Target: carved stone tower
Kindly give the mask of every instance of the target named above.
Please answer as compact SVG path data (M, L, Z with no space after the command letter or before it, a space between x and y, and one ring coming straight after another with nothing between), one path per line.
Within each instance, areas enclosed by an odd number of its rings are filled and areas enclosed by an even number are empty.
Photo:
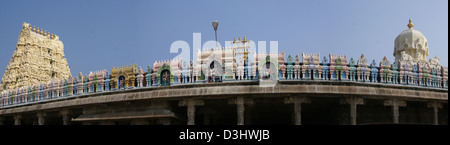
M426 60L429 55L429 51L427 39L425 37L420 31L413 29L414 24L413 24L411 18L408 25L409 29L403 31L397 36L395 40L394 53L393 55L395 56L396 60L401 60L410 59L410 61L417 62L426 62Z
M66 59L64 53L64 47L58 36L50 33L45 30L33 27L28 23L23 22L22 28L23 27L19 35L16 48L8 65L0 84L0 91L3 90L16 88L24 86L27 86L43 82L47 82L53 79L63 79L68 78L71 73Z

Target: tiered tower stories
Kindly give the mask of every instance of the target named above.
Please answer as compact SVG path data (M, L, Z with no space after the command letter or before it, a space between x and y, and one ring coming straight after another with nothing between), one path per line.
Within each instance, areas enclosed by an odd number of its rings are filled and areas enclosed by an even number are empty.
M3 90L17 88L24 86L29 86L34 84L47 82L53 79L62 79L70 77L70 69L64 54L64 47L58 36L50 33L45 30L37 28L36 27L24 22L23 27L19 35L19 36L16 48L8 65L0 84L0 91Z

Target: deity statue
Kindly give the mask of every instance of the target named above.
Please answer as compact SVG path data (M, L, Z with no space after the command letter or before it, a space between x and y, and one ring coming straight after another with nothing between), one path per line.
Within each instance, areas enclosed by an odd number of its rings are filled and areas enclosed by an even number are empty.
M324 80L328 80L329 79L328 75L329 77L329 68L328 64L329 64L327 61L327 57L325 56L323 57L322 68L322 76Z
M378 71L375 60L373 60L370 66L371 70L371 75L372 79L371 77L371 82L378 82L377 78L378 74Z
M292 59L291 55L289 55L287 60L287 64L288 64L286 68L288 69L286 69L287 73L287 79L293 79L293 73L294 69L293 62L293 57Z
M412 59L413 58L409 55L405 53L407 52L403 51L401 53L401 61L411 61Z
M152 68L149 66L148 65L147 73L145 77L146 77L146 81L147 85L146 84L147 87L151 86L152 82L152 75L151 77L152 73Z
M356 81L356 69L355 65L356 66L355 62L353 58L350 59L349 68L349 77L350 81Z
M143 82L144 76L143 75L143 71L141 67L138 67L137 83L137 87L143 87Z

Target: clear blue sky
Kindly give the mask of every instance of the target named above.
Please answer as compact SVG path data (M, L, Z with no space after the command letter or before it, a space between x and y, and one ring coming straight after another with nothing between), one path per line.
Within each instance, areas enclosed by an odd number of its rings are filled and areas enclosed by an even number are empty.
M214 32L211 24L212 20L219 20L218 38L221 43L231 40L235 37L244 36L254 41L278 41L279 50L294 55L304 52L311 53L320 53L322 57L330 53L337 54L343 54L357 59L363 52L370 61L374 58L378 63L385 55L393 62L394 38L407 28L408 20L413 18L414 28L422 32L428 40L430 53L429 58L439 56L441 65L448 66L448 0L362 0L344 1L340 0L288 1L269 1L265 0L243 1L226 0L222 1L208 1L204 0L186 1L144 1L130 0L124 1L102 0L70 0L66 1L50 0L39 1L7 0L1 0L0 5L0 73L2 77L15 49L22 22L26 22L60 36L64 44L65 54L73 75L82 72L86 74L92 71L107 69L110 73L112 67L132 64L136 64L146 69L146 65L152 65L154 61L173 58L176 54L170 54L169 50L171 43L177 40L187 41L192 49L192 32L202 32L202 44L208 40L214 40Z

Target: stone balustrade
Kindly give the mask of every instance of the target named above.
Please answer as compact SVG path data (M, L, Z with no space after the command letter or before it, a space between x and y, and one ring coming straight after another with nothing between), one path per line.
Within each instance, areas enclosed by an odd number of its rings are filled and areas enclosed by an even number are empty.
M117 82L113 83L108 83L113 80L106 70L90 73L89 76L84 76L80 73L77 78L70 77L62 80L57 79L47 82L19 88L2 91L0 95L0 106L11 106L46 100L56 99L58 98L113 91L122 91L132 89L151 87L156 87L204 83L219 83L227 81L237 82L254 81L263 81L271 74L278 80L342 81L347 82L374 83L391 84L397 86L415 86L448 89L448 68L438 65L431 65L427 63L395 62L391 65L385 56L378 66L374 59L369 66L366 58L358 59L358 65L354 62L353 57L348 65L345 55L330 55L330 62L329 64L324 56L324 61L320 63L320 55L307 55L303 54L306 62L293 62L293 58L289 56L287 61L283 62L287 67L278 67L275 65L269 67L265 64L261 65L248 65L246 69L242 69L238 71L230 77L225 76L225 71L214 72L215 76L205 76L205 74L212 74L199 71L198 76L192 75L192 72L197 72L192 68L199 68L192 64L187 67L177 68L178 72L173 74L173 65L162 63L160 67L153 69L149 67L146 73L139 66L139 73L130 76L134 79L128 81L126 87L119 88L124 81L129 79L130 75L125 76L119 73L114 76ZM267 58L257 63L273 63L278 64L277 60ZM294 71L293 64L301 66ZM214 64L215 67L223 67L219 64ZM275 66L276 70L269 68ZM348 68L352 68L349 74Z

